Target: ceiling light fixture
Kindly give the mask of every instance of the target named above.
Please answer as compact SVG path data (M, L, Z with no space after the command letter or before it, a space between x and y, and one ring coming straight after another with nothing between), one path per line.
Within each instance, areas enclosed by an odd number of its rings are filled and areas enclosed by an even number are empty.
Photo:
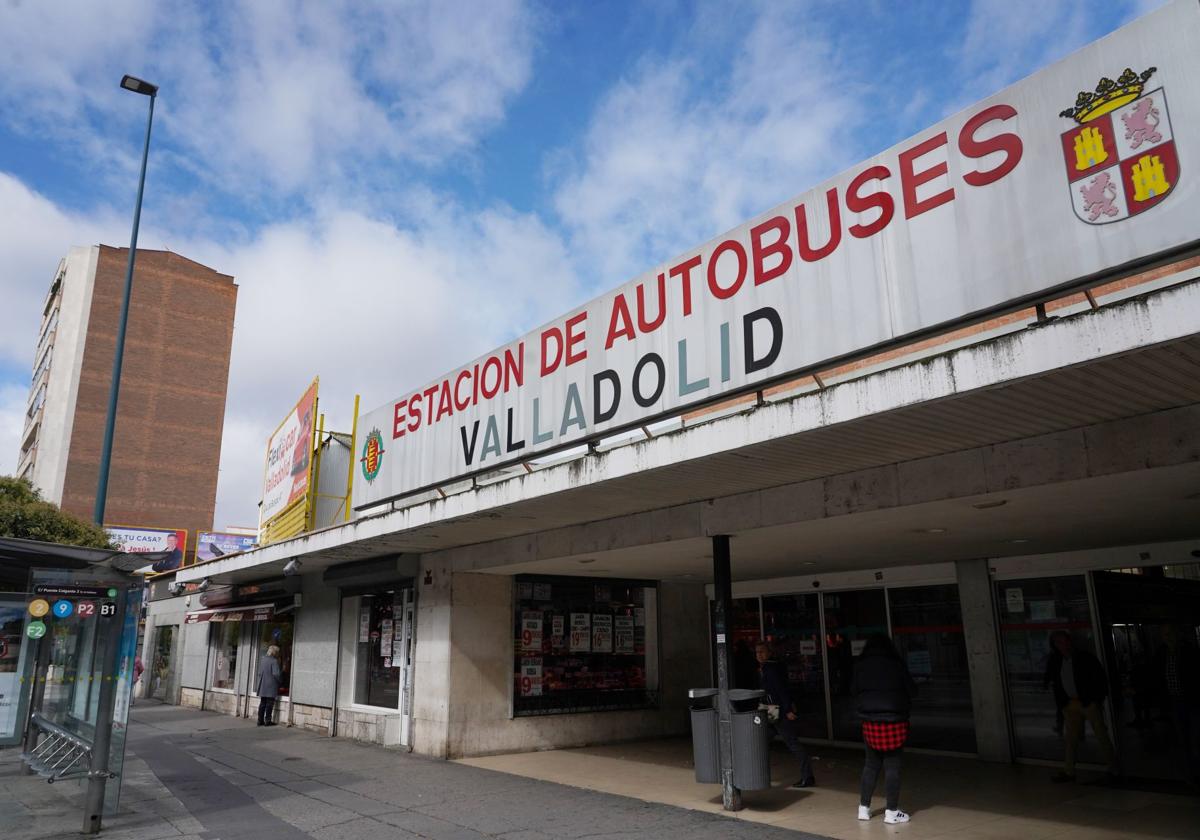
M943 527L935 527L931 528L916 529L913 533L926 534L943 534L948 532L948 529Z
M1003 499L998 500L986 501L973 504L973 507L979 510L991 509L1001 507L1007 504L1009 500Z
M576 561L580 564L590 564L596 562L596 558L583 558Z

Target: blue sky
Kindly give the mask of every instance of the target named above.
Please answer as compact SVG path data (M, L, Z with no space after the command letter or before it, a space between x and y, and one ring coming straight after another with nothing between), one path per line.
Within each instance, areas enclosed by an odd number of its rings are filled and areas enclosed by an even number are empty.
M313 375L321 375L323 404L335 426L348 425L353 393L371 408L783 200L1053 61L1159 4L1140 0L943 0L939 2L527 2L520 0L451 3L252 0L222 4L112 0L107 3L8 0L0 5L0 279L8 302L0 335L0 474L14 468L41 300L59 258L74 244L127 244L146 101L116 87L126 71L160 84L140 246L175 250L236 277L240 287L216 526L253 523L266 437ZM280 339L280 323L306 326L320 340L307 347ZM377 315L375 328L362 328L364 305Z

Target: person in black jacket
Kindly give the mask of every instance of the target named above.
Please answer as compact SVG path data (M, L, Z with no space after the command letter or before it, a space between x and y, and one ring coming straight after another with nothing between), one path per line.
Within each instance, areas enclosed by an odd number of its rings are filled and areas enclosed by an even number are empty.
M1046 672L1054 692L1057 705L1063 710L1065 750L1063 770L1052 778L1056 782L1071 782L1075 780L1076 756L1086 721L1091 723L1101 755L1109 768L1110 775L1116 775L1115 752L1104 720L1103 702L1108 695L1108 678L1100 662L1091 652L1075 646L1069 633L1059 630L1050 635L1054 650L1050 655Z
M771 647L767 641L759 641L755 647L755 655L759 664L761 689L767 693L767 703L778 707L778 719L771 722L772 726L799 763L800 779L791 788L808 788L816 785L810 758L799 740L797 708L791 695L786 669L774 658Z
M854 691L859 716L863 722L863 734L866 756L861 780L858 819L869 820L871 816L870 806L880 769L884 770L886 803L885 822L889 824L907 823L911 818L898 805L902 748L907 737L912 698L916 692L916 687L906 666L890 638L877 633L867 640L854 666Z

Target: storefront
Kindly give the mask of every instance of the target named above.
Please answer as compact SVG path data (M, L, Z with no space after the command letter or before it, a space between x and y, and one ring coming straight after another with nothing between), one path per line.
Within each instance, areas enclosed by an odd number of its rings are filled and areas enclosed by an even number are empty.
M411 722L412 658L415 614L414 591L411 581L399 581L389 585L348 586L341 590L341 643L338 671L336 730L356 738L391 745L408 745Z

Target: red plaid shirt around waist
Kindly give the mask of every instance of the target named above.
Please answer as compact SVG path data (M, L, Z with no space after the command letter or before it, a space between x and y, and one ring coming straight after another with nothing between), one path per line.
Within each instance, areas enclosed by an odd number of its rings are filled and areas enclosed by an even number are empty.
M880 752L889 752L902 748L907 738L910 723L906 721L890 722L879 722L863 721L862 730L864 742L873 749Z

